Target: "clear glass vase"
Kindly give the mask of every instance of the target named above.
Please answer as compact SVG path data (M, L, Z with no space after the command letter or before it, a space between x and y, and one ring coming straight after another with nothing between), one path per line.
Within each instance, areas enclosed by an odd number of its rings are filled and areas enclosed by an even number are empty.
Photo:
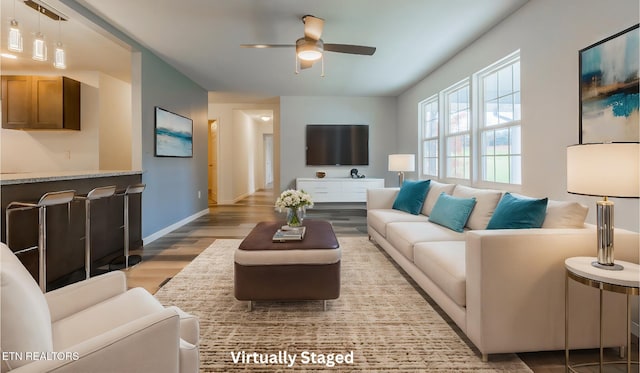
M293 227L298 227L302 226L302 223L304 219L305 211L304 207L293 207L287 209L287 216L286 221L288 226Z

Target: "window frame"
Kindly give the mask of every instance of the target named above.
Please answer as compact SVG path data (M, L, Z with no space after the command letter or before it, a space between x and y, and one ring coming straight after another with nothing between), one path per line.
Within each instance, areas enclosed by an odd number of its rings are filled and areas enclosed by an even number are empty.
M441 127L440 98L439 94L434 94L419 103L420 125L420 142L419 146L420 152L420 173L421 177L428 177L438 178L440 171L440 155L441 143L440 145ZM437 132L435 136L427 136L426 131L427 120L426 115L426 110L428 106L434 104L435 102L437 115L436 124ZM425 143L434 141L436 142L435 156L430 156L425 154ZM426 173L425 170L427 159L435 159L435 174Z
M518 192L522 188L523 165L522 89L521 84L522 78L520 50L516 50L486 67L439 91L419 103L419 141L418 148L420 167L419 172L420 178L435 178L443 181L481 187L506 189ZM488 76L516 63L519 64L517 83L518 91L513 89L516 83L513 79L513 66L511 89L512 105L520 105L517 109L513 106L514 119L517 111L519 117L508 122L491 125L487 125L485 107L483 78ZM510 137L516 131L520 141L516 145L509 136L507 157L509 170L508 174L509 182L497 181L495 175L490 181L486 176L486 169L484 162L487 155L483 146L483 140L487 133L500 131L506 129ZM437 176L425 173L424 164L429 157L425 154L425 142L436 140L436 137L425 137L425 106L433 102L437 102L438 110L437 163ZM468 127L466 131L451 132L450 123L450 107L449 94L468 86ZM467 136L468 142L468 155L456 158L467 158L468 173L461 178L454 174L449 175L448 164L449 158L449 139L461 135ZM517 158L517 170L512 169L512 162ZM498 105L500 96L495 97ZM516 93L519 100L515 100ZM494 154L494 163L496 159Z
M509 186L517 188L521 187L522 183L522 112L520 54L518 50L486 67L473 75L476 97L474 104L477 109L475 142L477 146L477 153L475 158L477 170L475 184L502 187ZM510 93L501 96L499 92L499 80L497 82L498 92L495 99L499 102L500 98L511 96L513 99L516 94L520 99L518 111L515 107L516 101L512 101L514 118L508 122L489 125L486 122L484 78L496 73L499 79L499 72L508 67L513 68L514 64L519 64L518 85L518 90L513 90L515 83L513 74ZM485 155L483 143L486 133L493 132L495 140L496 131L507 130L509 138L507 154L496 155L494 150L494 155ZM506 157L508 166L508 182L498 181L495 172L492 180L486 179L485 157L493 156L494 171L497 157ZM512 152L514 145L511 140L511 129L518 129L520 139L517 148L519 152ZM516 157L518 158L517 180L514 179L513 162ZM515 119L516 110L519 112L519 117Z
M448 180L453 180L471 183L473 172L472 158L473 160L473 145L472 141L473 119L472 91L471 78L466 78L441 91L440 94L443 104L441 108L441 115L443 119L441 121L441 149L443 149L442 164L440 170L441 177ZM467 99L468 105L466 109L467 113L467 129L462 131L451 133L451 111L449 97L452 94L459 91L467 87ZM469 148L468 155L457 156L449 157L450 148L448 139L461 136L464 138L466 135ZM453 176L449 175L449 159L463 159L463 171L466 175L462 177ZM456 113L459 113L463 110L457 110ZM465 160L469 161L465 164Z

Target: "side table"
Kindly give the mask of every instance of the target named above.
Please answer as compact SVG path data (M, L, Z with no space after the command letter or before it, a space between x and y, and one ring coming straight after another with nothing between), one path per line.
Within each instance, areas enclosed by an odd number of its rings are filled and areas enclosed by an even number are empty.
M627 368L627 372L631 372L631 334L630 330L631 318L630 296L640 294L640 265L633 263L622 261L615 262L623 266L623 270L613 271L598 268L591 265L592 262L597 261L595 257L572 257L565 260L566 275L565 284L565 362L566 372L575 371L569 363L569 322L568 317L569 291L569 278L585 285L599 289L599 314L600 340L599 363L600 372L602 372L604 367L603 358L603 291L607 291L626 294L627 306L627 322L626 326L627 338L627 344L626 348L627 358L626 362ZM594 364L580 364L579 366L590 365ZM633 364L639 364L636 360Z

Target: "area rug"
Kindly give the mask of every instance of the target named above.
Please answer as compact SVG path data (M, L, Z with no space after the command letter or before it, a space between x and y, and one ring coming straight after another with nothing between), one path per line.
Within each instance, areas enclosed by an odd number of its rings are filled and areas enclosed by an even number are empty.
M339 239L342 250L341 294L339 299L328 302L327 311L323 311L321 301L297 302L257 302L252 311L248 311L247 303L236 300L233 294L233 253L241 240L217 240L155 294L164 305L176 305L200 318L201 335L200 354L202 372L320 370L349 371L415 371L532 372L515 354L493 355L487 364L439 314L381 250L365 237L345 237Z

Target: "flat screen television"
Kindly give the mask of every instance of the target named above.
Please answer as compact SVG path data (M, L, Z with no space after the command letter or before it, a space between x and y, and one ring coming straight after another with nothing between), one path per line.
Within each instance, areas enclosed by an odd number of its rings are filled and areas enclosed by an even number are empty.
M311 124L306 126L306 164L312 166L341 165L369 165L369 125L323 125Z

